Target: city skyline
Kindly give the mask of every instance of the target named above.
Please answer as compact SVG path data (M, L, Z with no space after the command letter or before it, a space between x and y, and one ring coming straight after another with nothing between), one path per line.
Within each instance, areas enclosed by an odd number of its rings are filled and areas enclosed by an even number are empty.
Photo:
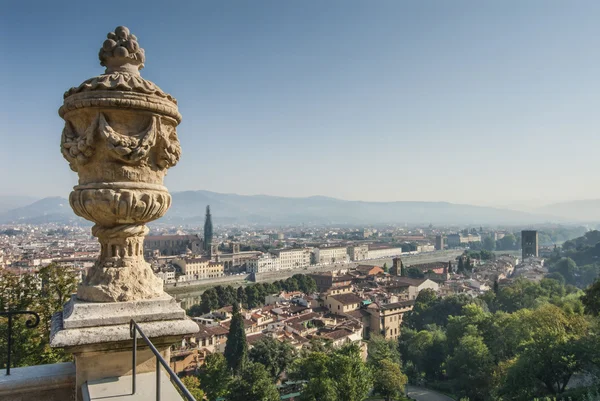
M594 18L600 6L591 1L567 5L552 1L508 2L497 4L426 2L419 4L342 2L289 4L265 1L260 6L186 3L165 16L148 2L110 8L115 14L99 21L90 5L61 2L11 4L3 16L1 50L14 61L0 64L0 72L7 78L1 99L3 184L0 195L67 196L77 181L57 150L63 125L56 113L66 89L103 72L96 57L104 33L120 24L131 26L148 58L142 75L178 98L183 121L179 131L184 151L180 164L170 171L165 183L172 192L201 189L224 193L263 194L288 197L325 196L350 200L379 201L435 201L492 206L539 205L569 200L600 198L600 189L593 186L594 152L600 141L594 134L600 118L594 113L599 85L595 78L600 31Z

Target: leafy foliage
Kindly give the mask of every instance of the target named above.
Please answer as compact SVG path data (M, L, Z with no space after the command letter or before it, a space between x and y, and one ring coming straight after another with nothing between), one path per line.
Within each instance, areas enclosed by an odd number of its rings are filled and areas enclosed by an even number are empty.
M272 382L265 368L262 364L249 362L245 365L243 370L240 375L234 378L230 386L229 393L227 397L227 401L247 401L251 400L272 401L279 401L280 397L276 387Z
M231 305L235 302L241 303L244 307L255 308L264 305L265 296L282 291L300 291L308 294L316 292L316 283L311 277L303 274L297 274L287 279L275 281L274 283L257 283L243 287L221 286L211 287L202 293L200 304L192 306L187 312L189 316L200 316L220 308Z
M0 310L30 310L36 312L40 315L40 325L34 329L26 328L26 322L32 316L21 316L13 318L12 343L11 366L26 366L67 361L72 359L61 350L50 348L48 343L50 335L50 322L53 314L62 309L63 305L76 290L78 279L77 273L52 263L39 271L37 277L32 274L24 274L19 276L8 271L0 271ZM8 322L6 318L0 318L0 349L6 349L7 341ZM0 356L0 368L6 368L6 353L2 352Z
M349 345L330 353L312 352L294 362L290 375L294 379L307 381L300 399L307 401L363 401L374 384L371 372L366 363L362 361L358 347L354 345Z
M530 400L536 397L560 395L567 390L567 384L574 374L595 375L600 364L598 329L600 322L594 322L582 314L584 310L579 291L554 279L545 279L538 283L517 279L512 285L500 287L476 299L457 297L438 298L433 294L422 291L417 298L414 309L407 317L408 328L403 328L400 340L400 349L406 372L412 380L446 384L451 392L474 401L495 399ZM597 300L594 289L590 288L583 299L588 313L595 314Z
M202 400L204 397L204 393L200 387L200 380L195 376L187 376L182 378L182 382L188 390L196 400Z
M227 365L227 361L223 354L211 354L206 357L205 361L200 370L199 375L201 382L201 386L205 393L209 401L215 401L218 397L223 397L227 394L229 385L232 379Z
M249 359L253 362L262 364L266 369L273 381L276 382L280 376L291 364L295 358L296 354L296 350L287 342L281 342L270 337L266 337L258 341L257 341L249 352Z

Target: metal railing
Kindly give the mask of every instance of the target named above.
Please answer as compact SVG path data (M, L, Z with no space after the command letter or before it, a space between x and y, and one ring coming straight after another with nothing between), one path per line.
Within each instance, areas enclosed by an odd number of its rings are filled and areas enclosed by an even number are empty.
M164 359L159 352L148 338L143 332L137 323L132 319L130 322L130 335L133 339L132 364L132 394L136 394L136 376L137 342L137 332L139 334L156 358L156 401L160 401L161 397L160 388L161 390L161 371L160 367L162 365L168 374L171 380L176 386L184 398L188 401L196 401L192 395L169 365Z
M31 315L35 317L35 320L29 319L26 321L25 326L30 329L37 327L40 321L40 317L36 312L30 311L7 311L3 312L0 312L0 316L6 316L8 319L7 347L7 353L6 376L10 375L11 362L12 340L12 330L13 316L20 315Z

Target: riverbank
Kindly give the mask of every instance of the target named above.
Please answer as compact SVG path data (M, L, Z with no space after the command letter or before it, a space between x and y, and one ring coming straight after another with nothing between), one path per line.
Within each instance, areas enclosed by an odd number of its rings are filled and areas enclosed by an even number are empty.
M182 307L187 308L200 302L200 295L207 289L219 285L229 285L236 287L247 285L253 283L249 281L250 275L244 274L242 275L228 276L186 283L178 283L177 286L171 284L165 286L165 291L169 294L173 296L179 301L183 301ZM366 260L359 263L343 263L321 266L312 266L304 269L290 270L256 274L256 282L273 282L279 280L283 280L297 274L304 274L319 273L344 269L354 268L360 263L380 266L386 265L391 268L392 263L392 258L385 258L374 260ZM424 263L447 261L453 260L465 250L445 250L412 255L403 256L402 260L405 266Z

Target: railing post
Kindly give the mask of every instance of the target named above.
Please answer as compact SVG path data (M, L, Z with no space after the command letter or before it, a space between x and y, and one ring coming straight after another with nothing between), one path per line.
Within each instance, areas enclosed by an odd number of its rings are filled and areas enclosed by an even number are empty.
M156 357L156 401L160 401L161 398L160 393L160 360L158 354Z
M8 348L7 359L7 363L6 376L10 375L11 362L12 340L12 314L8 314L8 327L7 344Z
M136 364L137 344L137 333L136 329L134 325L130 323L130 330L132 330L133 338L132 362L132 395L135 395L136 391L136 368L137 362Z

